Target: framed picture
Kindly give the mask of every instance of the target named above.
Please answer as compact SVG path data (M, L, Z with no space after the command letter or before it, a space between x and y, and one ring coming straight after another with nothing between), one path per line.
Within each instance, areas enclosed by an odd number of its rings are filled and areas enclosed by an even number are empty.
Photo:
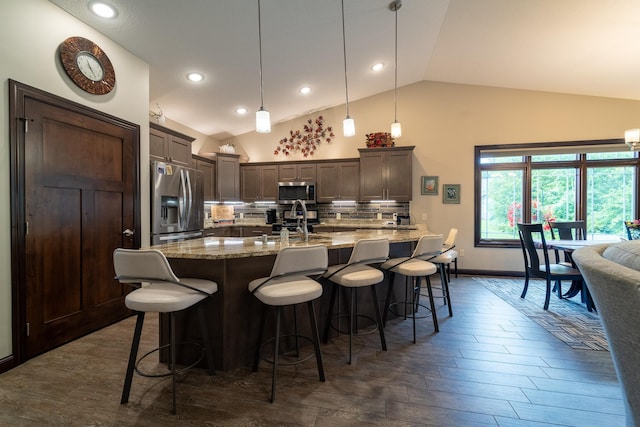
M443 184L443 204L460 204L460 191L461 187L460 184Z
M438 176L421 176L421 195L438 195Z

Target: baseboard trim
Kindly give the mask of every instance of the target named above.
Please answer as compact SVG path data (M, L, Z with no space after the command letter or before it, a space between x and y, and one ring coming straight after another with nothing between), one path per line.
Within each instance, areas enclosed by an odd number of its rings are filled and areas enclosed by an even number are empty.
M0 374L5 372L8 371L16 366L17 366L16 360L13 354L8 356L2 359L0 359Z
M505 271L483 270L475 270L469 269L467 270L459 269L457 274L461 274L475 276L501 276L520 277L524 277L524 273L521 271Z

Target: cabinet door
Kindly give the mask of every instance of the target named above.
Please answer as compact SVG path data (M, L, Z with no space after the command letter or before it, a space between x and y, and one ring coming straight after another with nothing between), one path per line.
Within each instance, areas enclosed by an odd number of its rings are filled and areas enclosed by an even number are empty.
M166 134L156 129L150 128L149 149L150 162L155 160L164 162L168 160L167 146L165 142L166 138Z
M217 200L222 202L229 201L240 201L240 185L239 156L235 155L223 155L219 152L217 155L216 170Z
M387 191L387 198L397 201L410 201L412 198L412 152L401 151L399 152L388 152L386 161L387 175L387 181L386 185Z
M187 166L191 166L192 157L191 146L192 145L191 141L182 138L174 135L167 135L168 153L171 162L177 164Z
M203 160L195 159L195 165L196 169L203 172L204 201L211 201L215 200L215 163Z
M317 167L316 163L307 163L303 164L299 164L297 167L297 176L300 181L311 182L315 182L317 178Z
M386 182L386 157L382 151L378 151L372 150L371 152L361 153L360 168L360 200L367 201L382 200Z
M355 201L359 200L360 180L360 162L346 162L339 164L338 175L338 179L340 186L339 198L342 200L351 200Z
M297 165L293 164L282 164L278 166L278 181L296 181L297 173Z
M306 162L308 163L295 163L280 165L278 167L278 181L308 181L315 182L317 177L316 167L316 163Z
M262 201L277 201L277 196L278 168L275 164L271 166L262 166L261 169L262 169L261 180Z
M253 202L259 200L261 196L260 170L258 166L243 166L240 168L241 174L241 196L243 201L248 202Z
M337 199L338 199L340 192L338 174L339 167L337 163L326 163L317 165L317 203L330 203Z

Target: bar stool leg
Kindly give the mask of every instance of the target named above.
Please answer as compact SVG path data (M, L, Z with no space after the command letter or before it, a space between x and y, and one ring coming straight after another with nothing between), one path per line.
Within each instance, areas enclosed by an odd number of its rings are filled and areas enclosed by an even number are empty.
M129 398L133 375L136 362L137 356L145 314L145 312L138 312L130 354L121 400L121 404L127 403Z
M442 287L445 293L446 303L448 306L449 315L451 318L453 314L452 312L452 308L450 295L449 286L449 280L447 280L444 276L443 279Z
M411 283L413 288L412 291L411 305L413 312L412 316L413 338L413 343L416 344L416 317L417 313L416 306L416 287L418 287L420 283L420 277L413 278L412 276Z
M386 327L386 324L390 307L391 299L393 291L394 281L395 277L395 273L394 272L390 272L387 292L384 306L383 317L383 327Z
M439 328L438 323L436 310L435 306L433 293L431 284L429 276L426 276L425 279L426 279L427 287L429 295L429 299L432 316L435 332L439 332Z
M277 369L279 348L280 330L281 317L282 307L278 306L276 309L276 329L274 347L274 355L272 373L272 387L270 403L274 403L275 399L276 387L276 375Z
M175 330L175 317L174 312L170 312L170 336L171 334L170 342L171 340L170 349L171 366L172 380L172 414L176 416L176 353Z
M349 353L348 364L351 365L352 363L352 343L354 323L354 289L350 287L350 301L351 299L350 307L349 330Z
M370 286L373 299L374 311L376 316L376 320L379 332L381 342L381 346L383 351L387 351L386 341L385 338L384 331L382 323L382 317L380 311L379 304L375 287L377 285L372 285Z
M256 346L256 350L254 358L253 370L255 373L258 369L260 358L260 351L263 337L263 333L265 326L267 311L267 305L263 305L261 316L261 318L258 335Z
M322 359L319 342L319 334L316 319L314 306L312 301L308 301L308 305L309 317L313 341L316 357L318 372L320 381L325 382L325 378Z
M323 338L323 344L327 344L328 342L331 326L332 317L338 285L332 283L331 295L329 304L327 321Z

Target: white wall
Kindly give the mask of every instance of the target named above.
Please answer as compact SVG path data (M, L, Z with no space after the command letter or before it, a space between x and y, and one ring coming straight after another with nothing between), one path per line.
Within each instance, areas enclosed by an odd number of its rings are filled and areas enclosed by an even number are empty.
M0 7L2 22L0 26L0 100L0 210L0 228L6 231L0 234L0 359L12 354L11 317L10 200L10 190L8 78L17 81L140 125L141 136L140 159L148 159L148 142L149 76L148 65L121 47L52 4L45 0L1 0ZM97 96L89 95L78 88L70 81L59 63L57 51L59 44L69 36L80 36L90 39L102 47L114 65L117 81L115 89L109 95ZM149 202L149 185L141 185L143 227L142 228L143 244L148 244L149 228ZM149 182L148 161L143 161L141 183Z
M465 250L465 256L459 260L460 269L522 271L523 263L520 249L502 249L474 248L474 145L621 138L625 129L640 126L640 102L626 100L431 82L421 82L398 89L398 119L402 124L403 136L396 141L396 145L415 145L413 171L413 199L410 212L416 221L423 224L422 215L427 214L427 224L429 229L446 235L451 227L459 228L457 247ZM345 116L345 107L341 106L308 116L314 118L321 113L325 118L325 124L335 127L336 139L331 145L322 145L313 159L327 159L358 156L357 148L365 148L365 133L388 130L393 119L393 92L387 92L369 98L350 103L350 115L355 119L357 135L351 138L342 137L342 121ZM252 132L233 139L248 154L252 162L282 160L272 154L279 140L291 130L301 129L307 117L273 125L271 134L259 134ZM441 184L461 184L461 204L442 204ZM420 194L420 178L424 175L439 176L440 194L436 196L424 196ZM290 160L302 160L298 157Z

